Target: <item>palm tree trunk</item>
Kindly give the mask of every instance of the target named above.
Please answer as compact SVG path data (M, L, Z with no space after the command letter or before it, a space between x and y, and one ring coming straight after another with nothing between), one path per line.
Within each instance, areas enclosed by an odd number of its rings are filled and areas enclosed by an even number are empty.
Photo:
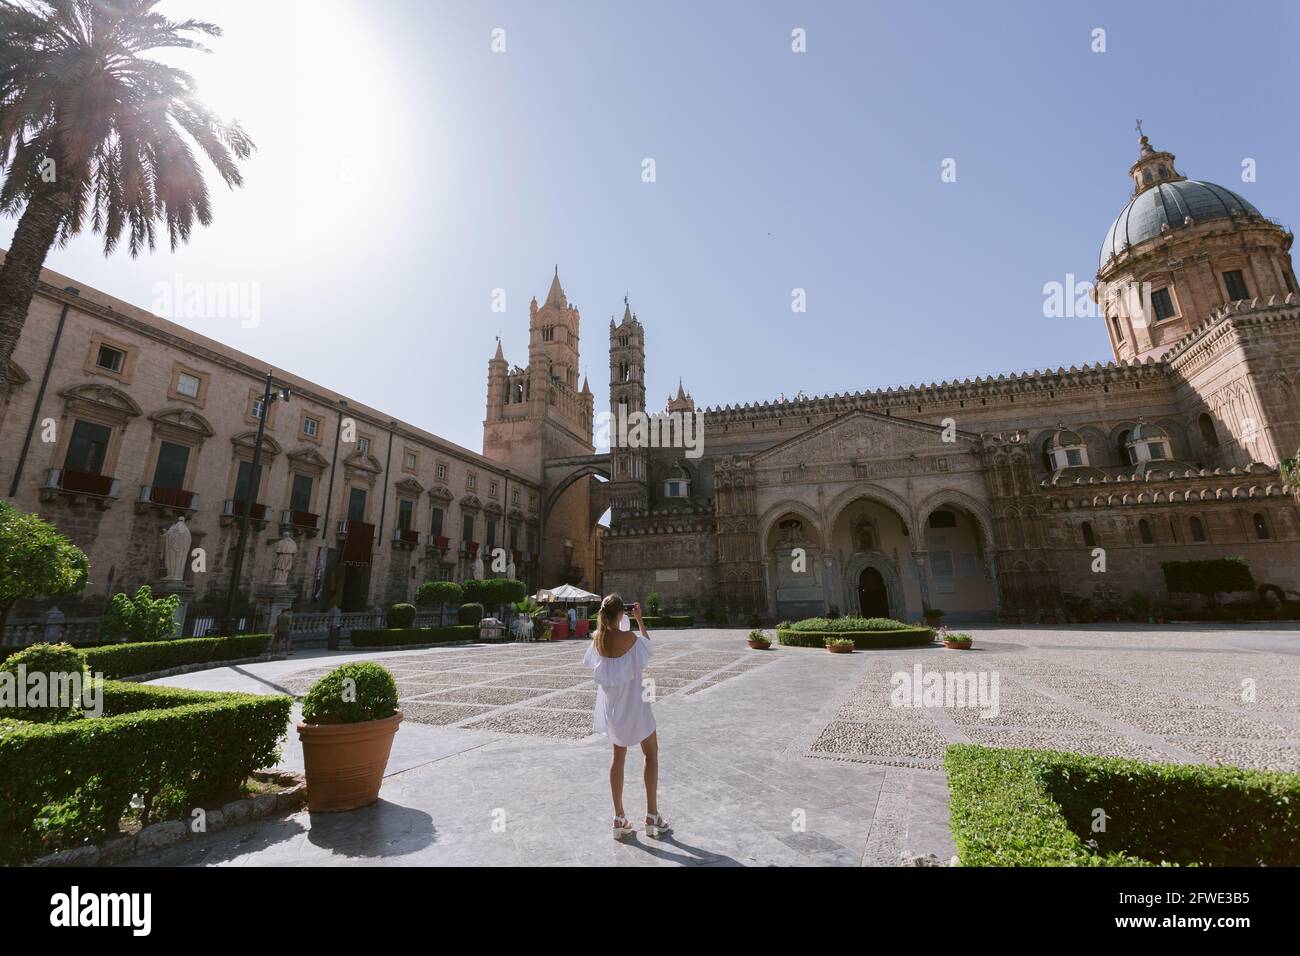
M71 195L64 189L38 189L32 196L19 220L12 242L0 271L0 392L7 386L7 368L24 326L46 256L57 239L59 228L70 205Z

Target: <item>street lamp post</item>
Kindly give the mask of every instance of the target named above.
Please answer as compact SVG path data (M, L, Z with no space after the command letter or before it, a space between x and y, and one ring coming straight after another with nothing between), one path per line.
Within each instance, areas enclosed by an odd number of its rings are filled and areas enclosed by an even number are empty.
M254 446L250 477L245 492L240 519L240 532L233 561L226 599L225 612L229 631L235 631L234 606L247 545L250 517L260 479L260 459L266 424L272 403L277 400L290 401L291 389L286 386L275 389L272 372L268 370Z

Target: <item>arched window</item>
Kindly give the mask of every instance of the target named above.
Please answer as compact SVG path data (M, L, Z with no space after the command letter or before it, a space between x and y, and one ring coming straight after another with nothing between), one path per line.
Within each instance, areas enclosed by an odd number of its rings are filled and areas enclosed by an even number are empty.
M1091 548L1096 546L1096 538L1090 521L1084 521L1081 525L1081 530L1083 539L1086 546Z
M1050 473L1056 469L1050 453L1049 448L1054 436L1050 435L1044 439L1041 450L1041 457L1044 470Z
M957 528L957 523L956 516L954 512L946 510L937 510L930 515L929 522L929 528Z
M679 465L670 471L664 482L664 498L685 498L690 496L690 474L683 466Z
M1147 184L1151 183L1153 179L1150 169L1143 170L1143 182Z
M1198 423L1202 441L1207 449L1217 449L1220 444L1214 424L1213 419L1206 413L1202 413L1198 419Z
M1131 435L1131 430L1125 429L1118 434L1116 449L1121 464L1133 464L1132 451L1127 445Z
M1138 525L1140 539L1143 544L1153 544L1153 539L1152 531L1149 522L1145 519L1140 519Z
M1193 542L1202 542L1206 541L1206 535L1203 523L1199 517L1194 516L1190 518L1190 529Z
M1264 517L1260 512L1253 515L1253 522L1257 538L1261 540L1266 540L1270 538L1270 533Z

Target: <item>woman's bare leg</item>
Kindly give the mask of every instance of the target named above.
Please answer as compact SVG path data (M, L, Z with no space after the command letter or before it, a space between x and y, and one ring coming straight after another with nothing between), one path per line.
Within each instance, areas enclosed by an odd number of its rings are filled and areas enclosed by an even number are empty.
M611 791L616 817L625 817L623 802L624 770L627 748L614 745L609 774Z
M640 745L645 759L644 778L647 803L647 814L652 816L657 814L657 793L658 759L657 732L654 732L642 741Z

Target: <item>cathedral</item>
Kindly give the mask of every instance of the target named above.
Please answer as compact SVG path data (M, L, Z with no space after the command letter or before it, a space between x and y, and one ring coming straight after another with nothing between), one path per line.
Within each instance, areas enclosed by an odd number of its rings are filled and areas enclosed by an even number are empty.
M536 382L549 381L550 428L531 431L527 442L545 445L544 498L586 490L546 523L589 522L607 500L612 520L602 543L602 588L638 600L655 591L672 610L770 621L831 612L912 620L937 607L949 620L1051 620L1085 605L1102 614L1138 593L1153 602L1168 602L1161 561L1245 556L1265 597L1300 590L1300 527L1294 494L1278 468L1300 445L1300 299L1289 251L1294 236L1231 189L1185 177L1169 152L1157 150L1142 135L1129 199L1103 237L1094 296L1115 356L1112 362L986 378L702 409L703 456L690 457L680 448L612 444L609 455L594 454L581 427L591 416L591 392L576 390L577 315L556 282L533 322L529 369L509 371L499 353L490 365L485 454L491 457L516 410L536 401ZM646 411L646 327L628 307L620 323L609 323L610 414ZM697 414L693 398L681 386L659 416ZM591 524L574 525L563 537L579 541Z

